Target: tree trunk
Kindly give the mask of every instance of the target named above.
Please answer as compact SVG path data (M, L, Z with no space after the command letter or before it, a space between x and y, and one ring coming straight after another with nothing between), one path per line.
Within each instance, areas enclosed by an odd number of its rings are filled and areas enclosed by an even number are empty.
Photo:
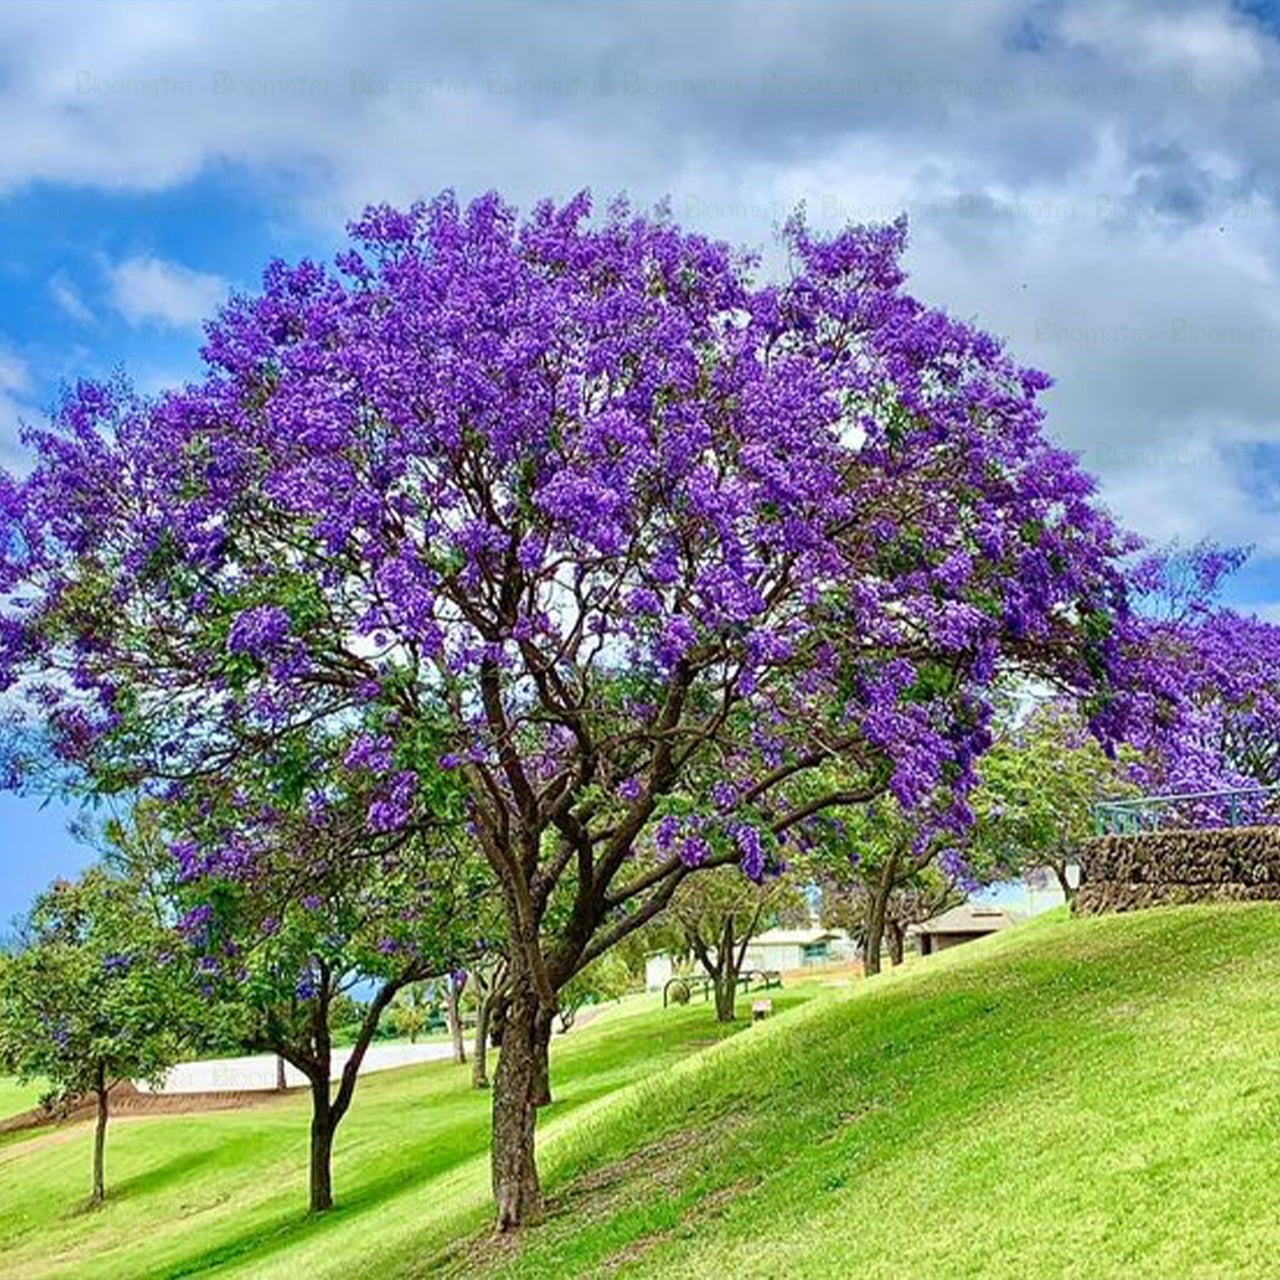
M477 1019L473 1058L472 1084L474 1089L485 1089L489 1087L487 1072L487 1055L489 1026L492 1003L490 996L483 996L477 1004Z
M730 962L726 962L721 968L714 981L716 1016L718 1023L733 1023L735 1016L736 994L737 985L736 975Z
M549 1046L553 1028L553 1014L548 1011L539 1010L535 1024L535 1072L533 1092L533 1102L536 1107L549 1106L552 1100L549 1076Z
M717 957L717 971L714 975L714 987L717 1021L730 1024L734 1019L739 966L735 948L734 925L732 911L725 918L721 932Z
M466 1063L465 1045L459 1007L459 992L451 976L446 978L445 1013L452 1040L453 1062L458 1063Z
M888 920L885 925L886 935L888 941L891 963L894 967L903 963L904 953L904 931L901 923L895 920Z
M535 994L523 991L506 1002L502 1041L493 1095L491 1159L492 1181L499 1232L509 1230L531 1222L541 1211L541 1197L536 1165L534 1144L536 1117L535 1091L539 1073L539 1009Z
M105 1138L109 1112L108 1090L103 1066L99 1065L97 1069L95 1087L97 1098L97 1115L95 1133L93 1165L93 1181L92 1204L102 1204L105 1195L104 1164Z
M1072 886L1068 877L1066 862L1055 862L1052 867L1064 896L1065 902L1069 905L1073 904L1077 890Z
M888 858L880 876L872 891L868 909L864 962L864 974L869 977L881 972L881 951L885 927L887 905L897 871L898 856L895 851Z
M282 1092L287 1089L287 1080L285 1059L277 1053L276 1058L276 1090Z
M336 1121L330 1103L330 1085L326 1071L324 1079L313 1078L311 1082L313 1105L310 1139L310 1210L314 1213L324 1212L332 1208L332 1150Z

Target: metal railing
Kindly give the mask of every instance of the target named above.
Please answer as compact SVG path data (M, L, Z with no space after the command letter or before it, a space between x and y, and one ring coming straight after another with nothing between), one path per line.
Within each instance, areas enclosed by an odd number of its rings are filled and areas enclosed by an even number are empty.
M1280 824L1280 785L1104 800L1093 804L1094 825L1098 835L1127 834L1171 828L1203 828Z

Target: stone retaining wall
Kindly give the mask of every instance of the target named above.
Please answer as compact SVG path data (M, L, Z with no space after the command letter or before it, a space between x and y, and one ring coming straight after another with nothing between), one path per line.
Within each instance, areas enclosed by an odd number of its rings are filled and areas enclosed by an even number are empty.
M1221 829L1172 830L1100 837L1088 842L1083 854L1083 878L1074 909L1083 913L1129 910L1157 905L1201 901L1280 900L1280 826L1256 826Z

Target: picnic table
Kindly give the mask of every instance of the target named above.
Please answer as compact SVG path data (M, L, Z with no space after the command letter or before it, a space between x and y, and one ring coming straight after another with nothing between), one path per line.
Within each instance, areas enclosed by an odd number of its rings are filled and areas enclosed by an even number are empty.
M709 975L675 975L663 987L663 1008L672 1002L680 1004L688 1003L699 992L707 1003L714 990L714 981ZM767 990L783 986L780 971L753 969L739 974L736 983L738 990L746 994L754 990Z

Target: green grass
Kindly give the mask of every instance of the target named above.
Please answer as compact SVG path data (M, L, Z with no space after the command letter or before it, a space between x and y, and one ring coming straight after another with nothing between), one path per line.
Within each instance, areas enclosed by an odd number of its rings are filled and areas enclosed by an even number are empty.
M411 1068L366 1080L338 1144L338 1211L321 1222L301 1217L306 1110L294 1101L250 1112L120 1124L108 1149L115 1194L100 1213L84 1214L73 1201L87 1174L87 1136L0 1148L0 1275L21 1277L178 1276L401 1278L443 1275L504 1277L823 1277L856 1273L860 1280L1192 1277L1205 1280L1274 1275L1280 1238L1280 910L1266 905L1180 908L1080 921L1057 915L842 991L786 993L781 1016L694 1053L718 1034L705 1005L665 1013L642 1001L611 1010L558 1044L552 1075L557 1101L539 1124L549 1217L514 1244L487 1235L486 1103L468 1092L458 1067Z
M307 1099L300 1097L241 1111L112 1121L107 1143L108 1202L101 1211L85 1212L90 1170L90 1125L81 1124L0 1145L0 1277L146 1280L183 1276L251 1277L256 1280L336 1277L342 1280L414 1274L460 1236L483 1229L489 1218L487 1149L490 1095L470 1090L470 1065L432 1064L373 1074L360 1083L351 1112L339 1130L335 1156L336 1210L320 1219L306 1218ZM591 1110L631 1083L665 1069L726 1034L705 1006L655 1013L651 996L611 1005L573 1035L555 1042L553 1081L556 1101L540 1115L540 1130L550 1151ZM784 999L798 1005L805 993L792 990Z
M818 1002L687 1063L614 1104L592 1143L581 1133L579 1145L577 1211L530 1234L519 1255L493 1267L501 1276L810 1277L856 1274L863 1280L1060 1277L1259 1277L1275 1275L1280 1236L1280 910L1267 906L1185 908L1087 920L1047 919L874 981L855 996Z
M30 1084L19 1084L16 1078L11 1076L0 1076L0 1120L16 1115L33 1107L38 1103L45 1086L38 1081Z

